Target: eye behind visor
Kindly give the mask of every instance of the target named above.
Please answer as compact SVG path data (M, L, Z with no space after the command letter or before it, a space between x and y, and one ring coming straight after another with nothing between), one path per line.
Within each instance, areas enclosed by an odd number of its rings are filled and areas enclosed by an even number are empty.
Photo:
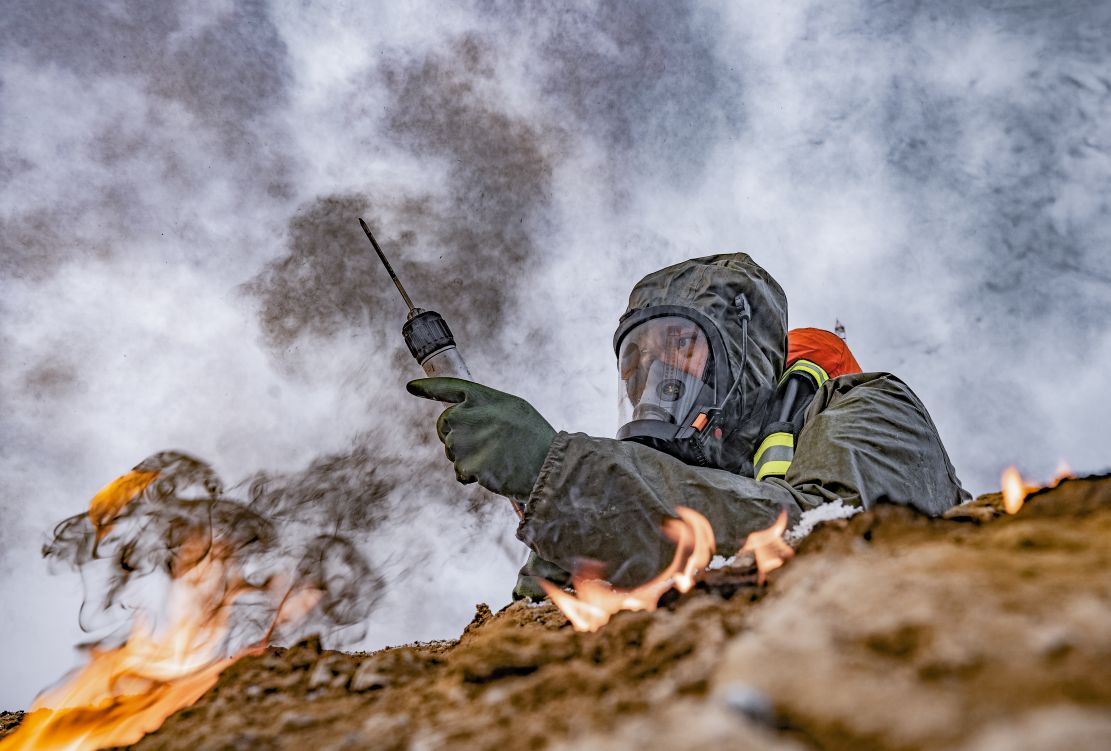
M663 419L669 414L671 422L683 415L674 413L693 398L700 389L698 385L712 382L712 355L708 340L700 325L680 316L664 316L647 320L629 331L620 344L619 370L623 388L623 398L628 400L627 406L651 419Z

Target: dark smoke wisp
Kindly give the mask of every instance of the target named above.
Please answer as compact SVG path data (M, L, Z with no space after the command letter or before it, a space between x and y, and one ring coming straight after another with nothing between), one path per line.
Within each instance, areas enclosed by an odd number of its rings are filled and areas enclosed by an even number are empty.
M192 574L202 577L209 619L224 618L228 626L224 653L231 654L253 644L284 641L311 633L325 634L338 643L355 643L363 637L369 617L384 588L384 582L355 544L343 534L342 526L324 532L312 514L297 513L315 503L327 508L335 489L314 485L312 469L299 478L274 483L271 490L260 476L252 482L249 502L230 497L218 476L207 463L181 452L162 452L148 458L95 497L89 511L60 522L42 552L52 563L66 565L80 572L86 590L79 621L86 632L113 629L96 640L97 647L122 640L137 617L150 627L160 608L149 603L151 591Z

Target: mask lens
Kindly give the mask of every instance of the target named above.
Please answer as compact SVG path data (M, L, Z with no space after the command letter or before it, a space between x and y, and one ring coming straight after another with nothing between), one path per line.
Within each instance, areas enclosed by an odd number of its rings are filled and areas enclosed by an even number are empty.
M708 382L711 370L711 356L707 338L699 325L688 319L678 316L667 316L648 320L631 330L622 340L619 349L619 374L621 382L619 405L623 424L632 420L659 420L673 424L684 418Z
M627 398L635 404L640 398L644 388L645 380L642 376L640 365L641 355L639 347L635 341L623 344L621 357L619 365L621 378Z

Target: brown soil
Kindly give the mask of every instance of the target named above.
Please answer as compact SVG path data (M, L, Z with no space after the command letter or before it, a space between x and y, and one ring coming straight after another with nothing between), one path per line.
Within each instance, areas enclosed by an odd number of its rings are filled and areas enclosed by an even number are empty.
M553 605L513 605L495 615L482 605L459 641L400 646L364 656L322 651L314 641L243 660L225 672L211 692L136 745L142 749L568 749L675 749L717 746L744 749L958 749L962 751L1111 749L1111 515L1111 478L1073 480L1033 496L1017 516L1000 515L998 496L986 496L942 519L930 519L890 506L823 526L801 544L798 556L758 588L751 568L710 571L693 593L675 597L657 613L621 613L597 634L576 634Z
M25 713L21 711L8 712L10 711L0 711L0 738L2 738L14 730L21 722Z

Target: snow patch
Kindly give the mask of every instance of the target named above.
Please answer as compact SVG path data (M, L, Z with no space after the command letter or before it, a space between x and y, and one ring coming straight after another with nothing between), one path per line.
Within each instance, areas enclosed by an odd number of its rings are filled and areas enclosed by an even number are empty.
M822 522L838 519L847 519L862 511L862 507L846 505L840 499L809 510L802 513L798 523L784 534L784 540L794 548ZM736 561L737 556L726 557L716 554L706 566L706 570L713 570L732 566Z
M735 562L736 556L725 557L720 555L715 555L706 567L706 570L714 570L731 566Z
M847 519L864 510L858 506L846 505L839 499L832 502L824 504L804 512L801 516L798 523L787 531L784 536L785 541L794 547L806 537L822 522L838 519Z

